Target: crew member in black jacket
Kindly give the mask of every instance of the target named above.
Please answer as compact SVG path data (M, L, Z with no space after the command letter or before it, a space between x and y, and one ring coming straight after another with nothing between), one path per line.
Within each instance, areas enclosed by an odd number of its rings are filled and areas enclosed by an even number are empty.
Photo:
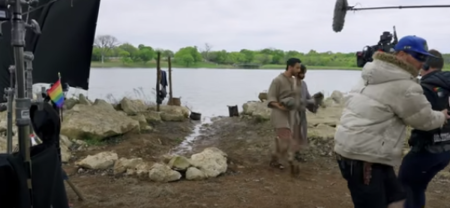
M404 157L399 173L399 179L403 185L407 193L407 199L405 204L405 208L421 208L425 207L425 194L428 184L437 173L445 168L450 163L450 124L448 122L441 128L430 131L426 131L412 130L410 138L408 142L411 148L408 154ZM450 94L450 72L443 72L442 70L444 63L442 56L438 51L434 50L428 51L436 57L430 57L424 65L421 71L422 78L420 83L423 89L424 94L432 106L433 110L443 110L449 108Z

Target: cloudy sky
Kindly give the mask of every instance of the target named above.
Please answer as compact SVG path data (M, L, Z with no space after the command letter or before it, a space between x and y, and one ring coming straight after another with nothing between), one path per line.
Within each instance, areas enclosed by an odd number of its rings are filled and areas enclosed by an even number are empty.
M312 49L319 51L352 52L362 49L366 45L372 45L377 43L382 31L391 31L395 24L399 36L410 35L415 35L423 37L428 40L429 47L445 52L450 53L450 8L436 9L427 9L381 10L353 12L348 13L343 31L339 33L333 32L331 27L335 0L160 0L102 0L98 23L97 34L108 34L117 37L120 42L128 42L136 45L140 43L154 47L175 50L185 46L197 46L202 49L206 43L213 46L212 50L239 50L244 48L255 50L270 47L286 50L296 50L306 52ZM426 4L430 5L449 4L449 0L430 0L426 1L414 0L349 0L350 5L358 4L358 7L389 6Z

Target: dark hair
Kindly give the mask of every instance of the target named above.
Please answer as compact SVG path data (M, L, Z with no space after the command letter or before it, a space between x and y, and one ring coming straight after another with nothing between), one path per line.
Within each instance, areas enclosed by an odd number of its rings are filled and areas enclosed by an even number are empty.
M301 60L297 58L289 58L286 63L286 71L288 70L289 66L293 66L291 67L296 66L294 65L298 63L301 64Z
M444 60L441 53L438 51L433 49L429 51L429 53L437 57L429 57L428 61L427 61L430 68L432 68L440 70L443 68L444 64Z
M306 73L307 67L303 64L301 64L300 69L301 69L301 73Z

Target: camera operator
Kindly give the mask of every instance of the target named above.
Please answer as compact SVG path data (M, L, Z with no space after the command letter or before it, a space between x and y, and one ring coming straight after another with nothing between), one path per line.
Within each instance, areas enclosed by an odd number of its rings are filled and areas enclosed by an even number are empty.
M450 124L447 123L441 128L429 131L424 131L413 129L409 140L409 144L411 148L410 152L404 157L399 173L399 178L407 193L406 208L420 208L425 207L425 194L428 184L437 173L445 168L450 163ZM437 58L430 57L421 69L421 84L425 95L434 110L443 110L447 109L449 105L450 87L450 72L442 72L444 61L441 54L435 50L428 51Z
M413 128L427 131L441 127L450 118L446 109L441 111L433 110L423 93L422 87L417 82L417 77L420 69L428 56L432 56L428 51L425 39L414 36L407 36L402 38L394 48L395 53L376 52L373 57L374 61L366 64L362 70L361 80L347 95L343 112L335 134L335 144L334 149L342 175L347 181L355 208L403 208L403 204L406 198L406 194L396 175L393 167L401 162L403 146L407 125L414 127Z

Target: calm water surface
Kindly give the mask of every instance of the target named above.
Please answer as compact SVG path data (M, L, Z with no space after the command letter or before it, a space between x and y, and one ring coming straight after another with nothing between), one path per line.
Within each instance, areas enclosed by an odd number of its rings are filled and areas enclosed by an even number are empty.
M228 114L228 110L227 105L238 105L241 110L242 104L250 100L257 100L258 93L267 90L272 79L285 70L237 70L215 69L173 69L172 75L173 89L173 93L174 97L181 97L182 104L191 108L191 110L202 113L202 117L211 117ZM88 92L75 89L71 89L69 94L75 94L80 93L87 94L90 99L100 98L112 101L111 96L118 100L125 96L143 99L148 101L155 100L156 76L156 69L129 69L115 68L113 69L92 69L90 77L90 88ZM357 81L361 71L327 70L312 70L307 72L306 81L311 94L319 91L323 92L326 96L330 95L332 91L337 90L345 92L349 90Z

